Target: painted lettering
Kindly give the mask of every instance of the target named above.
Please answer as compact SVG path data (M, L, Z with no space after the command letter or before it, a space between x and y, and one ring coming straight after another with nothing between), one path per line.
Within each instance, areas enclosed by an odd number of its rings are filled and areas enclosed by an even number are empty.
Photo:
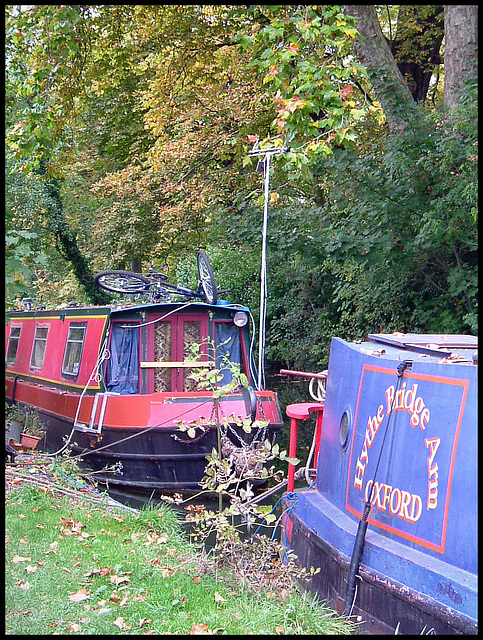
M422 511L422 501L420 497L415 494L411 494L411 505L409 521L412 522L416 522L420 518Z
M438 475L437 471L438 467L437 462L430 470L430 478L428 482L428 491L427 510L436 509L438 500Z
M414 411L414 405L416 398L418 384L414 384L411 389L411 390L407 392L406 397L405 395L404 407L408 412L412 414Z
M425 441L425 446L430 449L430 454L428 457L428 470L430 466L431 466L438 448L440 444L440 439L439 437L435 437L430 439L426 438Z
M371 506L381 511L389 510L390 514L408 522L414 523L421 517L422 509L422 499L416 494L411 494L407 491L402 490L383 483L375 481L371 499ZM366 483L365 490L365 500L368 501L371 494L373 483L371 479Z
M393 402L395 391L395 387L393 386L389 386L391 387L387 388L385 393L386 399L386 415L389 416L391 412L391 407Z
M441 441L439 437L435 437L430 439L426 438L425 441L425 445L429 450L429 455L427 459L428 473L428 487L427 510L431 510L436 509L438 500L438 467L437 463L433 464L435 456Z
M404 410L409 412L411 416L410 422L411 426L415 428L419 426L421 430L425 430L425 425L429 424L430 416L430 411L425 405L422 398L417 396L418 384L415 384L408 390L404 381L401 388L396 394L394 385L387 388L385 393L386 401L386 414L389 416L393 407L394 412Z
M411 494L408 492L403 490L401 493L401 507L399 512L398 517L403 519L409 521L409 507L411 500Z
M392 516L396 515L399 511L401 507L401 491L397 488L395 488L391 495L389 506L389 510Z
M365 469L365 465L362 464L358 458L356 465L356 472L354 480L354 487L355 487L361 491L362 491L362 483L364 475Z
M362 482L367 464L368 464L368 449L371 447L377 433L384 417L384 406L380 405L375 416L371 418L368 418L368 422L364 436L364 441L361 453L357 460L356 467L356 471L354 479L354 487L355 487L362 491Z
M428 424L429 422L430 417L430 413L427 407L426 406L421 413L420 422L420 426L421 430L425 430L425 426L422 424L424 423Z

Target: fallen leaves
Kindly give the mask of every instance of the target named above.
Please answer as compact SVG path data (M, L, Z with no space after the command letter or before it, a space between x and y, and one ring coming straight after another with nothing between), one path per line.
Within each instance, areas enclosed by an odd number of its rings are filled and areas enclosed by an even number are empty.
M121 630L126 630L126 631L131 629L131 625L126 624L124 618L120 617L119 617L112 623L116 626Z
M110 580L110 582L116 585L116 586L120 584L125 583L131 581L125 576L123 576L111 575Z
M56 554L57 552L58 543L56 540L49 545L49 550L45 552L45 554L49 554L50 553Z
M223 603L228 601L222 597L218 592L215 592L214 597L216 603Z
M207 623L193 623L189 631L189 635L218 635L224 633L224 628L218 628L211 630L208 627Z
M87 599L90 597L85 587L78 591L69 595L68 598L71 602L81 602Z
M22 590L27 590L31 588L31 585L25 580L20 580L20 581L15 583L15 586Z
M31 562L33 558L29 557L24 557L17 555L16 555L12 558L12 562L14 563L27 562Z

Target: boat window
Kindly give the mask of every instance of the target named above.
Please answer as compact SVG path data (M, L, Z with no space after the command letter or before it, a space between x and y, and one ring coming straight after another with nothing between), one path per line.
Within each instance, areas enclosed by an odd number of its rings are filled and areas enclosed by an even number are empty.
M232 373L230 369L226 364L226 357L230 363L241 366L241 352L240 329L230 322L215 322L215 329L216 366L223 378L219 385L225 385L230 383L232 379Z
M48 330L48 326L37 325L35 333L30 365L30 368L41 369L44 359L45 354Z
M69 329L62 367L62 374L68 376L77 376L79 372L83 346L87 327L86 323L71 323Z
M139 342L139 331L138 324L121 322L122 323L113 323L110 347L110 356L107 362L107 390L123 394L138 394Z
M6 360L7 364L14 364L16 361L17 353L19 342L21 330L21 326L11 326L7 349Z

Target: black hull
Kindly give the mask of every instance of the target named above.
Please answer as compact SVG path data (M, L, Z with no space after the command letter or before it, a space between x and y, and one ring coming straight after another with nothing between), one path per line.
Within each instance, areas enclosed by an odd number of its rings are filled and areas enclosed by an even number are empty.
M101 436L82 431L75 430L70 441L71 454L79 457L80 466L89 471L92 478L104 485L120 490L124 489L146 495L162 492L175 492L190 493L202 491L200 482L205 474L208 456L218 447L216 429L209 429L203 436L192 439L175 428L133 429L112 429L104 427ZM70 434L71 427L66 421L50 417L45 445L45 449L52 453L61 449L66 437ZM278 429L268 429L266 436L274 443ZM266 479L250 481L255 486L266 484ZM246 442L249 442L247 434L242 434ZM232 441L237 445L236 438L232 436Z
M397 626L397 633L416 635L432 633L448 635L477 634L477 624L465 616L459 615L401 584L392 582L361 565L357 582L357 604L352 611L352 617L356 620L359 616L363 622L358 633L367 634L395 634ZM306 588L316 594L341 614L343 610L350 559L344 556L307 527L293 512L290 517L293 524L292 529L290 547L297 556L297 563L302 567L320 568L320 572L305 583ZM292 505L284 499L284 509Z

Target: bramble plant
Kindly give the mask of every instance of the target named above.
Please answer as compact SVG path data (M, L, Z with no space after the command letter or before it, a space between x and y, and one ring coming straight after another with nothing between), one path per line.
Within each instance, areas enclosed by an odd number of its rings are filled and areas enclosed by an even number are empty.
M287 457L287 452L268 440L258 439L268 424L268 420L253 420L249 417L220 416L219 399L227 394L249 386L248 378L240 371L240 367L229 360L229 352L220 359L220 368L195 370L190 376L198 382L198 388L210 391L214 400L218 446L207 458L208 463L201 484L203 490L217 493L219 497L218 512L211 511L202 506L189 506L187 520L193 523L195 528L195 541L202 543L214 532L216 540L213 550L215 557L215 568L229 568L232 575L249 589L258 592L263 584L284 588L292 578L307 579L319 570L312 569L308 572L295 566L293 553L286 551L280 543L263 535L254 535L248 540L242 540L244 526L271 526L278 520L271 506L255 504L251 480L273 478L281 483L281 472L266 466L276 458L296 465L300 460ZM194 439L200 429L203 433L214 426L206 419L188 423L178 422L178 428ZM255 431L252 443L248 446L240 440L241 446L237 447L227 435L232 426L241 428L247 435ZM219 370L228 368L233 379L227 385L218 386L223 378ZM191 349L194 358L200 356L200 345L194 344ZM229 505L223 508L222 497L228 498ZM237 517L243 525L234 525ZM279 561L283 553L286 562Z

